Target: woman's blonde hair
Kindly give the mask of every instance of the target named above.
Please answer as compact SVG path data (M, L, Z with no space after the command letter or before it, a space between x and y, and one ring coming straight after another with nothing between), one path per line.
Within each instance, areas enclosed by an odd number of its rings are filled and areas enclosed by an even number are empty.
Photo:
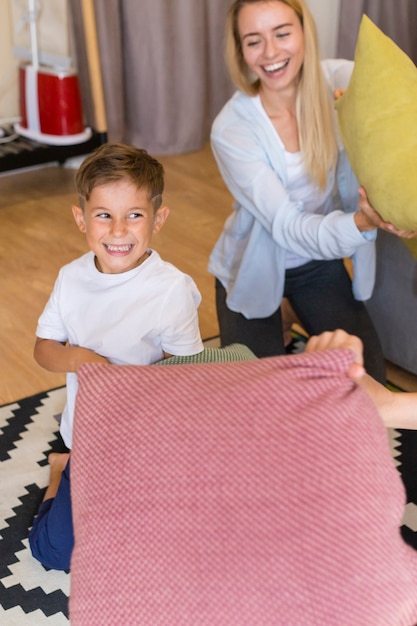
M315 22L305 0L272 0L287 5L294 10L300 21L304 36L304 59L300 74L296 106L296 110L300 147L303 154L306 169L312 179L321 189L325 187L329 171L335 164L337 156L337 148L333 114L333 103L321 68L318 39ZM229 9L226 28L226 62L232 79L236 87L252 97L260 91L260 80L252 74L244 59L238 27L238 17L241 10L245 5L269 1L271 0L235 0Z

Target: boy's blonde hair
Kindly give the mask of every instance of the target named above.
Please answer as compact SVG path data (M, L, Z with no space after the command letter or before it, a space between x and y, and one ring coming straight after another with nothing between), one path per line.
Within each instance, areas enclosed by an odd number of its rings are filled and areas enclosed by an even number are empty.
M300 20L304 36L304 59L299 81L296 108L300 146L303 154L305 166L311 178L321 189L325 187L329 170L335 165L337 157L337 147L334 123L333 103L321 68L317 32L315 22L305 0L273 0L282 3L293 9ZM238 17L241 10L245 5L265 2L269 0L235 0L229 8L226 27L226 61L231 77L237 88L250 96L258 95L260 88L260 81L250 71L244 60L238 28Z
M124 180L131 182L139 189L147 190L155 212L161 205L164 186L164 173L163 166L145 150L124 143L106 143L93 151L82 163L75 177L75 184L79 199L80 207L84 209L84 204L89 198L94 188L101 185L109 184Z

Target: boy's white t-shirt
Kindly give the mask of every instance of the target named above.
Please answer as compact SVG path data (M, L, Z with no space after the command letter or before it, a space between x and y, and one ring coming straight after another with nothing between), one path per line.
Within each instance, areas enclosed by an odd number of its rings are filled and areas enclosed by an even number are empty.
M139 266L127 272L118 274L105 274L98 271L94 261L94 255L91 251L63 267L60 271L52 293L38 322L36 334L41 338L54 340L88 348L109 359L112 363L120 365L149 365L163 358L163 353L184 356L198 353L204 350L199 330L197 309L201 301L201 296L193 280L171 264L163 261L156 251L150 250L150 256ZM77 376L73 373L67 373L67 402L61 420L61 434L67 447L71 449L75 398L77 391Z

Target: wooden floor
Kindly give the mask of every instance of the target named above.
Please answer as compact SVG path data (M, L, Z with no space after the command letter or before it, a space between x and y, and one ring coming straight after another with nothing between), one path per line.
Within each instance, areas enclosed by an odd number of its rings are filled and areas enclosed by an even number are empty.
M74 170L53 165L0 176L0 286L2 303L0 309L0 405L64 384L64 376L46 372L35 363L32 354L37 320L46 302L60 267L87 250L84 239L73 222L71 206L76 199L73 183ZM166 170L165 203L171 207L171 214L163 230L154 240L154 246L164 258L192 276L200 289L203 298L200 310L200 325L203 338L216 337L218 330L215 312L213 278L207 271L208 257L226 217L230 213L232 200L221 179L208 146L199 152L185 155L161 158ZM400 371L396 383L410 389L417 389L416 378Z

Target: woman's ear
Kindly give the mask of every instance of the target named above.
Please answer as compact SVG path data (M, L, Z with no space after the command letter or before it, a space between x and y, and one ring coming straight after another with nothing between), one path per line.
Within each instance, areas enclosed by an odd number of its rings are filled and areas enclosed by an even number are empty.
M72 207L72 212L76 223L79 229L82 233L86 233L85 219L84 212L82 208L78 206L74 205Z
M153 233L157 233L161 230L167 219L170 211L169 207L165 206L163 206L156 210L154 217L154 222Z

